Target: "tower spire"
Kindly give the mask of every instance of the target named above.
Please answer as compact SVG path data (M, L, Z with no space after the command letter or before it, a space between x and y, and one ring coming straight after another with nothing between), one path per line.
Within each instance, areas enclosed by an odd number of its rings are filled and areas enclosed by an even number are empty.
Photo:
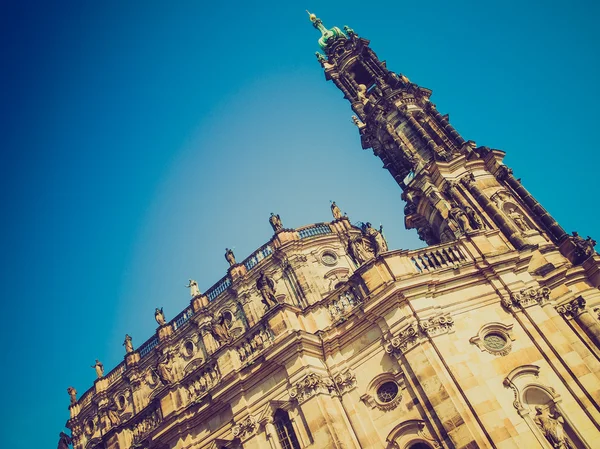
M404 74L392 72L370 47L370 41L358 36L350 27L344 27L345 33L336 27L327 29L316 15L308 13L313 26L321 32L319 44L326 55L318 53L317 58L324 71L326 79L332 81L350 103L355 115L353 119L359 130L363 149L371 149L403 190L403 198L407 203L405 210L405 224L408 229L417 229L420 238L430 244L451 241L464 235L496 229L502 232L515 248L520 249L545 244L549 239L560 245L564 255L577 262L578 246L583 239L569 236L512 175L503 162L504 152L486 147L477 147L474 142L464 140L449 122L448 115L441 115L430 100L431 91L412 82ZM562 244L569 237L571 244Z

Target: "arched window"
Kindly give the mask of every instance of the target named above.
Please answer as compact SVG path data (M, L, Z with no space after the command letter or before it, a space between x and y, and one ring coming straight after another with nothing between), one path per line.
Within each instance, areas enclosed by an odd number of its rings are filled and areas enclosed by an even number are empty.
M408 449L431 449L431 445L430 447L428 444L421 442L417 442L417 443L410 445Z
M276 428L278 438L283 449L300 449L300 445L292 424L290 420L287 412L279 408L274 415L274 424Z

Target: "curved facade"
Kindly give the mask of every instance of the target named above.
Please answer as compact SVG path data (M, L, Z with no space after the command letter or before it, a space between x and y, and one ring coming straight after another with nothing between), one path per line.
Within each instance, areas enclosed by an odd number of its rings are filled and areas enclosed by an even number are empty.
M600 261L592 239L567 234L502 162L504 152L466 142L429 100L431 92L388 70L363 39L348 27L328 29L312 14L312 22L321 33L319 61L325 72L351 104L364 148L372 148L403 191L407 228L415 228L428 247L413 251L389 249L381 232L366 224L359 229L332 207L334 220L294 230L284 229L278 216L272 216L273 238L240 264L231 252L228 274L204 294L191 280L192 304L169 323L161 321L162 311L157 310L157 333L137 349L129 348L124 362L105 375L101 370L93 388L71 403L69 426L75 449L110 448L198 449L203 448L390 448L402 449L447 448L594 448L600 435Z

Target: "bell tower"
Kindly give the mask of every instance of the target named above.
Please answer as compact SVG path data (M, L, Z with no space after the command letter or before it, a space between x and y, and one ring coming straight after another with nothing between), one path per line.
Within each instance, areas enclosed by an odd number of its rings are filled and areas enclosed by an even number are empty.
M324 70L326 79L332 81L350 103L355 114L352 118L359 131L363 149L371 149L403 190L402 199L406 201L405 212L406 229L416 229L421 239L429 245L451 241L463 236L470 236L496 229L518 250L555 244L572 263L579 264L594 254L595 241L590 238L585 239L574 233L570 236L525 188L502 161L505 155L504 151L476 145L473 141L465 140L451 125L447 114L443 116L430 100L432 91L410 81L407 76L390 71L369 46L369 41L359 36L349 27L327 29L316 15L308 13L312 24L322 34L318 42L322 52L316 52L317 59Z

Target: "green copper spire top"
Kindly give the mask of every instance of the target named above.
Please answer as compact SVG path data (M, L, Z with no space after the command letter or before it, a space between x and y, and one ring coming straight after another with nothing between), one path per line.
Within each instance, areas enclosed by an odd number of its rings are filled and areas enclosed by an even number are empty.
M313 26L321 32L321 36L318 41L319 44L322 49L326 49L328 45L330 40L343 37L343 38L347 38L346 34L339 28L335 27L328 29L324 26L321 20L316 15L311 13L307 11L310 19L313 24Z

